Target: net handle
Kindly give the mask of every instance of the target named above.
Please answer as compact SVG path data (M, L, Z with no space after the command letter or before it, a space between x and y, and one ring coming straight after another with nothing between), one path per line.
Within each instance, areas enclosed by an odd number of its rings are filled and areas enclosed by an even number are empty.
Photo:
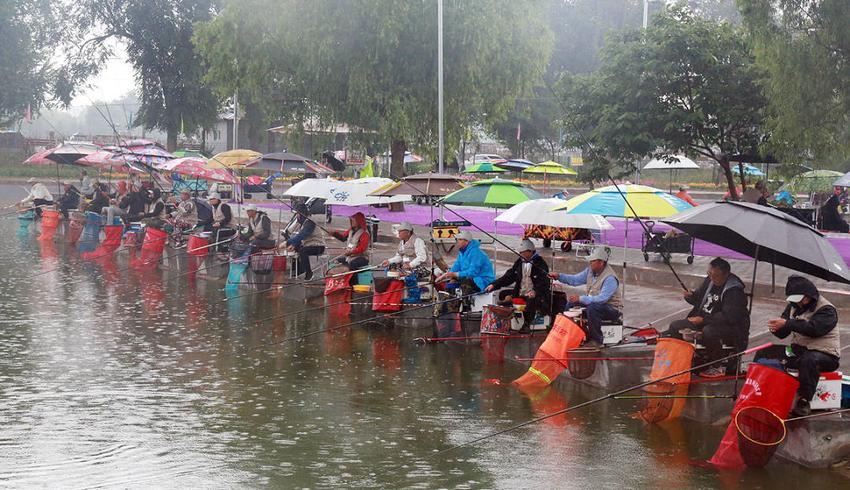
M787 435L787 429L785 423L786 421L770 410L762 407L753 406L743 408L736 413L734 420L736 428L739 434L752 443L763 446L775 446L781 444L785 439ZM748 436L741 428L739 424L740 414L748 410L760 410L766 412L778 420L782 428L782 435L779 441L767 443L755 440Z

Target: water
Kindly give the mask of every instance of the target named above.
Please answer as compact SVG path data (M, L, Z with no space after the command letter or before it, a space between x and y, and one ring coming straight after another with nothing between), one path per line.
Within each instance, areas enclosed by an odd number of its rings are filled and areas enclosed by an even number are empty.
M413 346L411 339L431 332L407 328L345 327L290 343L284 339L363 318L345 315L346 304L258 326L256 319L310 307L287 299L250 296L224 302L220 285L154 270L126 270L126 256L99 264L83 263L75 252L37 242L31 236L15 237L15 220L2 219L0 227L0 345L0 484L15 487L242 487L331 488L347 487L510 488L664 487L668 488L779 487L797 480L813 487L847 485L847 480L831 470L812 471L774 461L766 470L722 474L690 463L711 456L724 429L680 421L648 427L628 415L635 410L630 402L610 401L500 436L483 444L443 454L435 452L600 394L581 386L569 393L549 391L530 399L509 386L494 386L489 379L513 380L524 371L519 366L487 359L480 347L452 345Z

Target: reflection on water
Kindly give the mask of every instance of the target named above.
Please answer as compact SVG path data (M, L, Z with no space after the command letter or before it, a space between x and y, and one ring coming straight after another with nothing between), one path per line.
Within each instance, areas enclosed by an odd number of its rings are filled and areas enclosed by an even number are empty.
M290 299L286 289L241 297L245 290L224 292L221 284L158 269L130 267L126 251L88 262L63 244L15 237L16 223L7 220L0 234L0 362L0 482L13 486L223 487L228 486L330 487L422 487L581 488L610 486L655 487L772 486L799 479L817 486L847 484L829 471L808 471L774 462L767 470L725 475L690 464L711 454L719 439L721 430L676 420L649 427L631 417L638 405L611 401L506 434L476 447L435 455L439 450L599 395L584 387L565 394L550 388L536 393L522 393L509 384L523 369L504 360L505 339L495 339L480 347L460 344L413 345L411 339L430 333L428 329L349 325L365 316L361 306L350 304L350 295L329 299L335 306L316 310L316 303ZM328 327L326 331L293 342L294 337ZM303 309L305 313L280 317Z

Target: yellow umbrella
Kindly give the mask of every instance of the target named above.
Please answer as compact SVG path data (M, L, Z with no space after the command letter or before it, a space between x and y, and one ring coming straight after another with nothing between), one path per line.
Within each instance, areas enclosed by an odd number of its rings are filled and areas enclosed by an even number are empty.
M546 192L547 186L548 175L577 175L577 172L571 169L567 168L556 162L549 160L537 164L536 166L523 170L523 173L531 173L544 174L544 192Z
M207 166L211 168L242 169L254 163L263 156L261 153L255 151L243 149L235 149L216 154L207 161Z

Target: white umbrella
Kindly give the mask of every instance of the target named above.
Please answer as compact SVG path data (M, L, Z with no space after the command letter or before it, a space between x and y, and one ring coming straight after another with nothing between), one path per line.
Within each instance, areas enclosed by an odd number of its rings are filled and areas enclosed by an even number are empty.
M673 170L690 169L699 169L699 165L692 160L682 155L673 156L670 162L664 159L658 158L650 160L643 168L643 170L669 170L670 174L669 183L669 192L672 193L672 184Z
M291 187L283 193L284 196L314 198L318 198L327 200L330 196L330 189L336 186L342 182L334 179L323 179L313 178L302 180Z
M594 214L570 214L564 211L551 211L557 206L564 203L564 199L548 198L525 201L515 205L497 216L494 220L521 225L542 225L563 228L578 228L598 230L609 230L615 228L604 217Z
M373 177L369 177L350 181L338 182L328 188L329 194L325 204L330 205L357 206L364 205L385 204L409 201L413 199L410 195L387 196L372 196L371 193L383 187L393 183L393 179Z

